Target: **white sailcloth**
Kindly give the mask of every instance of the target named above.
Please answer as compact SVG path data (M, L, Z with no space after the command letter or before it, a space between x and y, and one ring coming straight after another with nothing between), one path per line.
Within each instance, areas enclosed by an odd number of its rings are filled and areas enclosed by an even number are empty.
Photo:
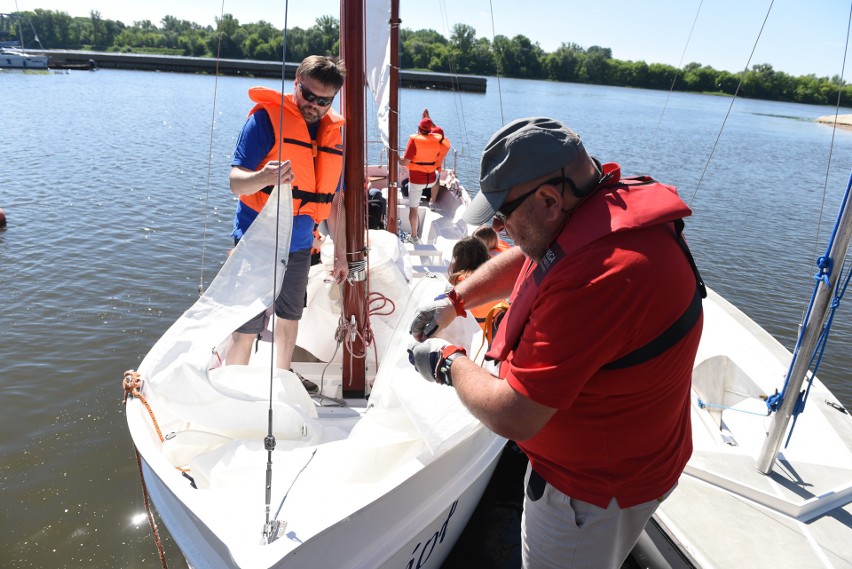
M384 145L389 146L390 83L389 79L390 71L390 27L388 23L391 15L390 4L387 0L366 0L365 10L371 16L367 19L365 32L366 54L366 79L375 104L379 131Z

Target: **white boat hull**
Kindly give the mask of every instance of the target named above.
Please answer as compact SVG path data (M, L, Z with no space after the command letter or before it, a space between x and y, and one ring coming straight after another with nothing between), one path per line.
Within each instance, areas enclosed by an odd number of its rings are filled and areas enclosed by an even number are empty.
M469 199L463 189L444 192L438 211L424 211L428 251L409 251L387 232L369 232L371 289L394 301L392 312L371 317L378 371L372 347L367 358L367 379L372 388L369 400L335 401L342 393L341 356L333 341L341 304L337 285L328 281L323 266L314 267L309 280L308 303L299 333L293 368L318 385L323 396L310 398L295 375L284 370L268 371L272 350L267 333L247 366L220 366L229 332L253 313L255 302L238 306L254 286L251 276L238 287L231 284L249 268L262 277L276 261L258 252L282 229L271 212L263 211L202 299L181 318L152 349L139 369L143 382L142 395L147 398L165 439L162 443L147 409L137 397L125 404L129 429L142 460L144 478L153 504L190 565L196 569L228 567L390 567L415 568L440 567L466 525L493 473L506 442L472 418L451 388L424 381L408 362L409 324L417 307L445 290L446 278L427 267L445 272L449 249L469 229L458 218ZM272 453L270 518L283 523L280 536L263 544L267 452L263 447L269 405L273 406L277 445ZM442 333L448 340L476 350L481 332L472 318L459 319Z
M273 560L275 544L260 546L261 526L257 525L257 540L253 547L231 550L225 540L203 522L188 504L187 495L195 491L172 492L175 480L166 481L143 459L143 471L148 491L160 517L193 569L211 568L268 567L411 568L439 568L460 536L478 503L493 473L505 442L484 432L482 436L492 438L485 453L478 451L478 460L471 462L471 447L461 448L442 458L442 462L394 489L383 497L341 520L324 532L302 543L280 559ZM177 482L189 488L186 479Z
M0 51L0 69L21 70L48 70L48 56L36 55L29 54L17 49L6 48Z

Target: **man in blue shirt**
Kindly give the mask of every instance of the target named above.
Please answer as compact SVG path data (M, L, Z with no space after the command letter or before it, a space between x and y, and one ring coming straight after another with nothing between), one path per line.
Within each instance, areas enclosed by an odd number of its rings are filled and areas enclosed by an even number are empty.
M331 276L341 284L349 273L346 261L343 215L343 193L339 191L343 159L341 131L344 119L330 109L332 101L343 84L345 69L342 62L325 56L308 56L297 70L293 93L284 95L262 87L251 88L249 95L256 104L242 129L235 148L229 180L232 192L240 198L235 216L233 236L236 243L240 240L267 201L272 188L279 184L292 183L294 214L289 258L281 290L274 303L276 320L274 340L277 348L276 367L290 369L300 319L305 305L307 280L315 225L327 218L335 246L335 258ZM260 314L233 333L226 354L226 365L244 365L248 363L255 338L265 327L265 314ZM302 380L308 391L316 391L316 384Z

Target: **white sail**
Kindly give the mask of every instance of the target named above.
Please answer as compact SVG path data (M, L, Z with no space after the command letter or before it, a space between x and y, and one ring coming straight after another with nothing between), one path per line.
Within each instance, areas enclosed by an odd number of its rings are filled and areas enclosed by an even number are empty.
M365 0L365 11L370 15L367 19L365 31L366 55L366 72L367 84L372 94L376 110L379 131L384 145L389 146L390 83L389 79L390 71L390 28L388 24L391 13L389 0Z

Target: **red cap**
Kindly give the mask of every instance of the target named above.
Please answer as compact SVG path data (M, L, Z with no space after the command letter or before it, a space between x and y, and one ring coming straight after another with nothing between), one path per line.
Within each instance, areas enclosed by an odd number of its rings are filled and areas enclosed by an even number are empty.
M435 126L433 122L428 118L424 118L420 121L418 129L421 133L426 134Z

